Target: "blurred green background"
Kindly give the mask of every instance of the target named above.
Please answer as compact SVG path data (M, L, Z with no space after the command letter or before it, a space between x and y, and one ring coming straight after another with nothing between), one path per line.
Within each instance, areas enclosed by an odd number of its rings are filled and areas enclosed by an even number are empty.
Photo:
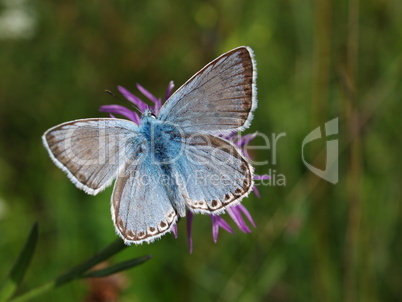
M401 176L402 82L402 4L401 0L301 1L224 0L214 1L54 1L0 0L0 279L6 276L33 223L38 220L40 227L38 249L24 283L23 290L38 286L95 253L116 238L110 215L109 204L111 188L95 197L89 196L77 189L51 161L41 143L41 133L54 125L75 119L107 116L97 111L99 106L119 102L104 93L104 89L116 90L117 85L125 86L136 94L135 83L139 83L161 98L170 79L180 85L203 66L222 53L240 45L248 45L254 49L258 66L259 106L249 132L257 130L268 135L286 133L277 143L277 163L272 162L272 150L258 150L253 153L257 160L269 159L270 164L257 167L257 174L267 174L270 168L286 177L286 186L269 185L260 187L261 199L253 195L244 201L258 225L250 234L221 232L218 243L213 244L210 218L198 214L193 221L194 254L188 254L184 223L179 223L179 239L168 234L156 243L129 247L113 261L149 254L154 255L152 260L111 280L121 288L120 301L400 301L402 296L402 243L398 235L402 231L401 214ZM304 166L301 157L301 145L305 136L315 128L339 116L339 182L333 185L317 177ZM89 282L78 281L43 296L36 301L84 301L91 293ZM322 168L325 164L323 140L312 143L308 149L307 160Z

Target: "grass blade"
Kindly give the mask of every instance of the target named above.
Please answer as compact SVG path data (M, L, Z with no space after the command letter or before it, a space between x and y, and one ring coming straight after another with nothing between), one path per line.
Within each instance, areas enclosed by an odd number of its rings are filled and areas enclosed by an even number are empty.
M121 271L127 270L131 268L139 265L147 261L151 258L151 255L147 255L142 257L132 259L110 266L106 268L88 272L81 277L85 278L100 277L104 277L117 273Z
M22 281L26 271L30 263L35 250L36 245L38 237L38 225L39 224L35 223L32 228L23 248L20 253L18 258L6 279L3 283L0 292L0 301L7 301L15 292L18 288Z

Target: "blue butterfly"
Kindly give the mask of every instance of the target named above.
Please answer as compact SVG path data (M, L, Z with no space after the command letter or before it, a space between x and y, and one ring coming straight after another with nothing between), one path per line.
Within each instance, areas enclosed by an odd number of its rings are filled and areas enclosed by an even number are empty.
M256 72L252 49L245 47L239 47L222 55L204 67L179 88L166 102L156 116L149 110L144 111L139 125L129 120L110 118L94 118L71 121L54 127L45 132L42 138L44 145L55 164L64 171L75 185L89 194L95 195L111 184L116 179L111 201L111 212L116 231L122 238L126 244L151 242L171 230L179 217L184 217L187 209L195 213L220 214L228 207L237 204L249 193L253 186L253 169L237 147L219 136L248 128L252 119L252 113L257 106L255 81Z

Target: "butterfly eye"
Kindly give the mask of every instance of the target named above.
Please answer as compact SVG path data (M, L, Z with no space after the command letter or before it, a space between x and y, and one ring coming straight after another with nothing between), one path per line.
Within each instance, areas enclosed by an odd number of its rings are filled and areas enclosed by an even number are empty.
M151 117L156 119L157 118L155 114L151 113L150 115Z

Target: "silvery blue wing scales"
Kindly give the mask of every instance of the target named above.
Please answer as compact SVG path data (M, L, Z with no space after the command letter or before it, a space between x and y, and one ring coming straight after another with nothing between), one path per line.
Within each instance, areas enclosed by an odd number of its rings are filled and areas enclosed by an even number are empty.
M129 120L110 118L94 118L71 121L54 127L45 132L42 138L51 158L58 167L65 171L72 182L80 189L94 196L116 180L111 200L111 213L116 230L126 244L150 242L170 231L178 218L186 215L186 208L195 213L220 214L228 207L237 204L249 193L253 186L253 169L235 145L218 136L242 130L249 126L252 118L252 113L257 106L255 85L256 73L252 50L247 47L239 47L222 55L204 67L176 91L165 103L156 117L148 110L144 111L139 125Z

